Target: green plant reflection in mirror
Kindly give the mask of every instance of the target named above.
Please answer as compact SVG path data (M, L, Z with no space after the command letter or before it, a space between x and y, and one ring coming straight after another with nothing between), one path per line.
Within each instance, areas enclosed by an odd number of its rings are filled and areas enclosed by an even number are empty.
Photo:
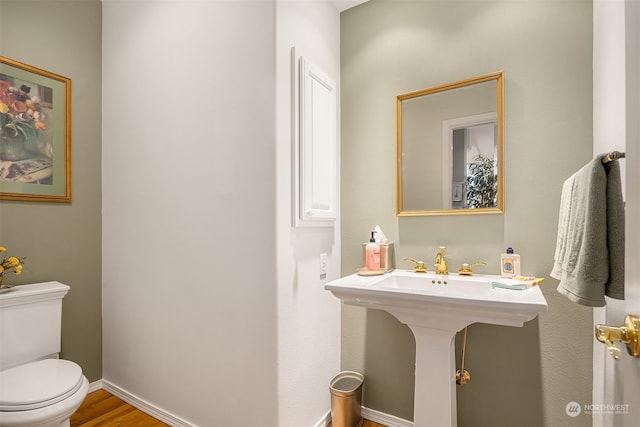
M461 214L502 213L504 209L503 156L503 131L504 121L503 102L504 92L503 73L501 71L403 94L397 96L397 212L399 216Z

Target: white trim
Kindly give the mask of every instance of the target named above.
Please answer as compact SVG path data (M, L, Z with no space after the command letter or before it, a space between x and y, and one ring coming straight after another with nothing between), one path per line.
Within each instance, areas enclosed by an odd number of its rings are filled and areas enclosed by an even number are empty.
M107 381L102 379L89 384L89 393L100 389L104 389L123 400L129 404L163 422L175 427L194 427L193 425L182 419L159 408ZM368 420L390 427L414 427L414 422L365 407L362 407L362 416ZM328 427L332 422L330 409L313 427Z
M361 408L362 418L390 427L413 427L415 423L401 418L364 407ZM329 426L332 420L330 411L328 411L323 418L314 425L314 427L325 427Z
M102 379L89 383L88 393L91 393L95 391L99 390L103 388L103 383Z
M374 410L369 408L363 407L362 412L363 418L377 423L382 424L388 427L413 427L414 423L411 421L403 419L398 417Z
M103 379L102 382L104 389L138 409L161 421L166 423L174 427L193 427L193 425L177 416L169 413L154 405L138 397Z
M332 420L331 413L331 411L327 411L327 412L322 419L315 424L314 427L326 427L330 425Z

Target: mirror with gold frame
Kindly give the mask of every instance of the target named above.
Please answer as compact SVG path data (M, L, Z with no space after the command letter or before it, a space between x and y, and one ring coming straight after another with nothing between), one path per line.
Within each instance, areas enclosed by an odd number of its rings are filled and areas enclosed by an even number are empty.
M410 216L503 213L504 209L503 148L504 144L504 90L503 71L484 75L403 94L397 96L397 216Z

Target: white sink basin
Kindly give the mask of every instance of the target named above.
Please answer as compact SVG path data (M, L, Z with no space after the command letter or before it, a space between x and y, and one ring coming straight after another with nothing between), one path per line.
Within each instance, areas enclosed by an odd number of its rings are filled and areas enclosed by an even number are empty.
M380 276L361 276L354 274L325 284L325 289L330 291L346 304L384 310L390 313L411 329L416 340L416 373L414 415L414 427L447 426L456 426L455 374L454 341L456 333L472 323L484 323L519 327L536 317L538 313L547 311L547 304L539 286L523 290L512 290L492 287L491 283L500 280L500 276L488 275L460 276L456 274L442 275L397 270ZM496 409L500 410L498 401Z
M538 286L521 291L498 288L492 288L491 283L501 279L500 276L488 275L461 276L454 274L444 276L430 273L417 273L397 270L381 276L360 276L355 274L327 283L324 287L347 304L388 310L399 318L403 315L400 311L420 311L419 315L424 317L427 322L441 315L448 317L459 316L457 323L463 323L458 330L471 323L478 322L521 327L523 323L536 317L538 313L547 310L547 303Z

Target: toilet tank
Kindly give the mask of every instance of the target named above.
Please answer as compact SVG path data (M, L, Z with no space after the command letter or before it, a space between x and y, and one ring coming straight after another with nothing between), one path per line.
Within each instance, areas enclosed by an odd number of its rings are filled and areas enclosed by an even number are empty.
M0 370L48 357L56 357L60 350L62 306L62 299L69 290L69 286L56 282L45 282L33 284L17 286L7 291L0 293Z

